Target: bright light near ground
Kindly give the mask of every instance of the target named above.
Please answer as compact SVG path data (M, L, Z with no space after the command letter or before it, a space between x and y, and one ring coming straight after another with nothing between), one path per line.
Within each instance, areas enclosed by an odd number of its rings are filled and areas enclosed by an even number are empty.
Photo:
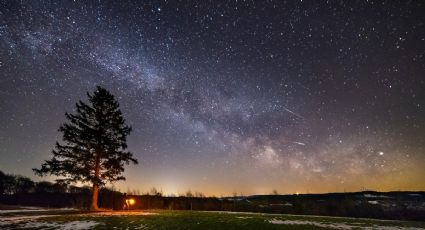
M130 205L134 205L135 204L135 200L133 199L129 199L128 202Z

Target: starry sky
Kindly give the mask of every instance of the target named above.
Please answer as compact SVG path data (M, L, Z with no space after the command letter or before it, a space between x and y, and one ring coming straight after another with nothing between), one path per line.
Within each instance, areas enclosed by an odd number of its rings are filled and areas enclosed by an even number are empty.
M125 173L127 181L114 184L121 190L137 189L143 192L154 186L168 194L181 194L189 189L209 195L250 194L270 194L274 188L280 193L335 192L370 189L382 191L397 190L425 190L425 5L423 1L203 1L0 1L0 171L25 175L40 181L30 170L50 158L55 141L62 139L57 127L65 121L64 112L73 112L77 100L87 100L85 93L100 85L111 91L117 98L127 122L134 129L128 140L129 148L139 160L139 165L129 166Z

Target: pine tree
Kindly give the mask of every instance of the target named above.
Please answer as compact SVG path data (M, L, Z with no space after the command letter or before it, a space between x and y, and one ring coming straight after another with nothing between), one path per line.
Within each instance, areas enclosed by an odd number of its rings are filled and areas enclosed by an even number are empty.
M67 183L80 182L92 184L91 210L98 210L98 198L99 188L106 183L126 179L121 175L124 170L124 166L131 163L138 164L137 160L133 158L133 154L127 151L126 137L131 133L131 127L127 126L120 110L119 105L112 94L102 87L98 87L93 94L87 93L90 103L87 104L81 101L76 104L76 114L65 113L66 117L69 122L61 125L59 131L63 133L62 143L56 142L52 159L46 161L42 164L40 169L33 169L36 174L40 176L50 175L59 176L58 181Z

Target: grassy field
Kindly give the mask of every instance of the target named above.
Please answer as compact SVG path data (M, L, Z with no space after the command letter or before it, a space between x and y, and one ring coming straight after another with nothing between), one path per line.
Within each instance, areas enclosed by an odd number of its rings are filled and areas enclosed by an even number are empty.
M365 219L341 218L306 216L281 215L240 213L212 212L180 211L162 211L156 210L144 211L88 213L75 210L56 210L34 209L10 209L8 210L0 210L0 229L71 229L75 230L82 229L171 229L175 230L180 229L230 229L380 229L384 230L407 229L425 229L425 222L384 221Z

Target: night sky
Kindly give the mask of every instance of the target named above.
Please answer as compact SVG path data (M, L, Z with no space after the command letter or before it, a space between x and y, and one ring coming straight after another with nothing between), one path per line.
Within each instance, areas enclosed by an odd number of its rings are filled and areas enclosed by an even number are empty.
M249 194L269 194L275 188L279 193L334 192L370 189L382 191L395 190L425 190L425 5L423 1L287 1L156 1L152 2L104 1L0 1L0 171L28 176L36 180L49 179L34 176L31 170L50 157L55 141L62 139L57 127L65 121L64 112L73 112L77 100L87 100L86 93L99 85L111 91L117 98L127 122L134 129L128 140L129 148L139 160L139 165L129 166L125 173L127 181L114 184L121 190L137 189L143 192L154 186L168 194L181 194L189 189L210 195Z

